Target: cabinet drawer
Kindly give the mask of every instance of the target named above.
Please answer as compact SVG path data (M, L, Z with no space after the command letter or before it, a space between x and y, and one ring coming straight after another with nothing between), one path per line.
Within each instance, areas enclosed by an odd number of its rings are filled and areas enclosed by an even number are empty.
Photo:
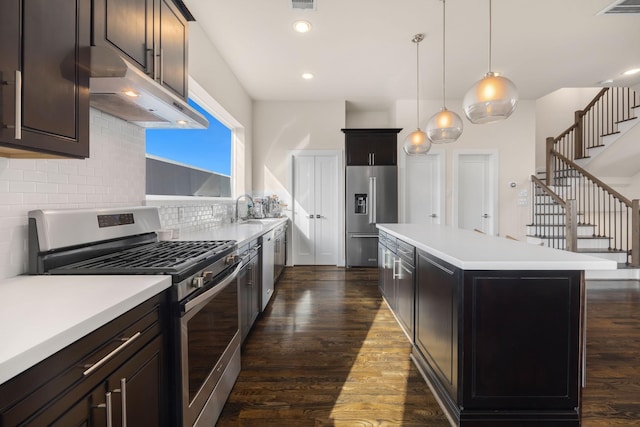
M80 397L87 394L131 356L141 349L162 332L161 313L165 306L165 294L161 294L145 302L53 355L0 386L0 425L5 426L17 425L41 413L64 393L69 400L74 396ZM52 418L58 414L51 414Z
M396 253L399 257L412 266L415 266L415 248L411 245L403 241L398 239L396 242L397 246Z

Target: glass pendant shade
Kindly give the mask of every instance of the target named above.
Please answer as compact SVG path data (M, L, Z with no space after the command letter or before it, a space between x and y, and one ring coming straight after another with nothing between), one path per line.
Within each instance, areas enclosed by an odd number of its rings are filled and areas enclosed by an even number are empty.
M483 79L477 82L466 94L463 100L463 106L465 115L473 124L484 124L506 119L511 115L517 106L518 98L517 88L512 81L505 77L499 76L492 72L488 72Z
M431 141L427 137L426 133L418 128L414 131L409 134L405 139L403 145L403 149L407 155L422 155L427 154L431 147Z
M431 117L428 122L426 127L427 131L427 136L431 142L435 144L442 143L448 143L455 142L461 135L463 131L463 122L459 115L454 112L450 111L443 107L440 111Z

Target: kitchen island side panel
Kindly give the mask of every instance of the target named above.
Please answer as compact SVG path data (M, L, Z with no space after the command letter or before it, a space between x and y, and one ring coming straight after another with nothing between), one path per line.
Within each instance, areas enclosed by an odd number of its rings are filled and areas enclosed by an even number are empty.
M423 252L419 256L416 289L416 342L412 356L453 425L468 427L518 427L527 426L564 427L580 425L581 326L584 295L583 271L469 271L459 270ZM439 288L455 300L445 304L449 309L434 309L434 304L443 304L444 299L428 302L429 297L443 294L434 290ZM425 274L435 262L451 270L451 274ZM456 325L456 330L444 335L447 326ZM442 342L447 335L452 341L448 344ZM431 264L426 268L420 265L428 260ZM429 284L421 283L425 280L432 280ZM448 348L450 355L443 353Z

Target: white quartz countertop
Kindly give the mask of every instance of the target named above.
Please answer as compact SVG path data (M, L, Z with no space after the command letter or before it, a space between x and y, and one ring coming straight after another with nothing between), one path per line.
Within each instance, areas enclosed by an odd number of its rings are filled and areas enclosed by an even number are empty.
M180 234L180 240L236 240L239 246L259 237L282 224L287 223L288 217L279 218L261 219L257 220L253 219L230 224L217 228L209 230L189 232Z
M152 275L118 276L50 276L46 275L32 276L26 275L0 280L0 370L0 384L1 384L119 316L171 286L171 276Z
M594 256L576 253L533 245L524 242L507 239L503 237L488 236L480 233L441 225L421 224L377 224L379 229L435 256L459 268L466 270L612 270L617 268L616 262Z

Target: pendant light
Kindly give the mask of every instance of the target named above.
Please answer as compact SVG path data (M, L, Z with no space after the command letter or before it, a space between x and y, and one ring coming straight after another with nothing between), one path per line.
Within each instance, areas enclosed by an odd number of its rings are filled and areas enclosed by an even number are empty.
M426 133L421 130L419 124L420 115L419 110L419 44L424 38L424 34L417 34L411 39L416 45L416 73L417 77L416 82L416 105L417 125L416 129L407 136L403 144L403 149L407 155L426 155L431 147L431 142L427 137Z
M463 100L463 106L465 115L472 123L479 124L489 123L506 119L512 114L516 107L518 100L518 95L517 90L512 81L491 71L491 30L492 0L489 0L489 70L483 79L479 81L468 91Z
M442 50L443 54L442 61L442 99L443 105L440 111L431 117L427 123L426 132L429 139L433 144L442 143L449 143L454 142L461 136L463 129L463 122L459 115L454 112L448 110L445 105L446 100L445 91L445 37L445 26L446 22L445 9L445 4L446 0L442 0L443 8L443 46Z

